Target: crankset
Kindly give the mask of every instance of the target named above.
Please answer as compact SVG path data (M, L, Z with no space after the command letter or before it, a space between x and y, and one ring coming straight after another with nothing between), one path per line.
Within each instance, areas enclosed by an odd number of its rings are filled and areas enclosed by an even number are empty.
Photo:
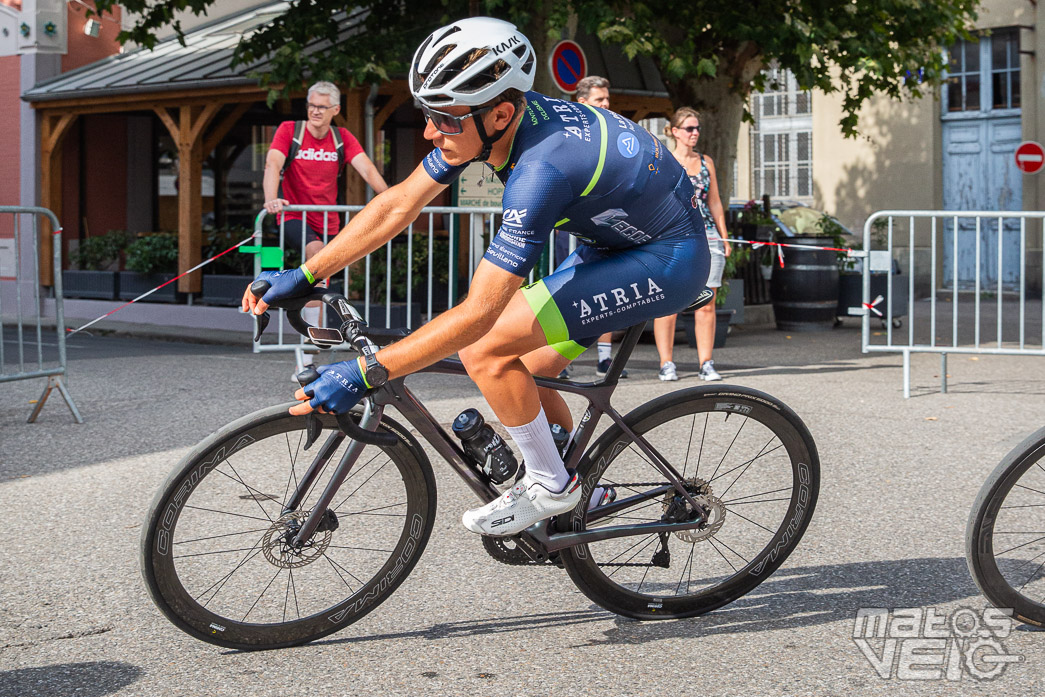
M558 552L552 552L547 562L537 562L530 558L513 537L481 535L482 544L485 550L497 561L507 565L518 566L533 566L553 564L562 568Z

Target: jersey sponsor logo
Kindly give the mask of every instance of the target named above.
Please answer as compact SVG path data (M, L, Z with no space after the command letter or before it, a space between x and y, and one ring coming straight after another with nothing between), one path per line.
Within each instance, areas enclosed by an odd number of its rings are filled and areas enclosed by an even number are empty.
M502 223L507 226L517 228L523 228L523 218L526 216L528 209L519 209L509 208L504 210L503 215Z
M637 305L664 298L663 291L652 278L647 277L645 285L639 282L629 284L627 288L613 288L606 292L591 295L591 304L584 298L574 302L573 306L578 308L580 319L588 318L597 311L601 314L621 311Z
M591 218L592 222L600 227L608 227L624 239L636 243L641 243L650 240L652 236L637 228L626 221L628 215L623 209L609 209Z
M624 132L619 135L617 139L617 146L618 150L622 156L629 159L635 157L639 151L639 143L637 138L633 133Z
M522 249L526 249L526 244L524 240L516 236L505 233L502 233L497 236L501 242L509 244Z
M308 148L298 152L295 158L297 160L315 161L336 162L338 159L336 150L332 151L321 150L314 148Z

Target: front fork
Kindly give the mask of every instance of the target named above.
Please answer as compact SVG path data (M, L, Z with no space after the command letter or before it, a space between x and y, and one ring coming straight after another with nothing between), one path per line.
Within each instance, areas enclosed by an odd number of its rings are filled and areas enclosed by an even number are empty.
M339 489L346 479L366 444L353 440L347 448L331 478L310 514L291 542L292 546L298 548L303 547L316 531L325 518L328 509ZM336 431L327 438L308 470L296 487L282 514L284 515L298 509L317 478L345 437L344 432ZM384 406L377 406L372 398L367 398L359 425L365 430L376 431L384 411Z

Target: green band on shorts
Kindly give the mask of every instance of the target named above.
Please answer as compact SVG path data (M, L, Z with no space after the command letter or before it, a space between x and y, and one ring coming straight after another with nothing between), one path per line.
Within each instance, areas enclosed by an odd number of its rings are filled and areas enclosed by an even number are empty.
M523 288L522 292L542 329L549 345L553 345L568 341L569 337L565 321L554 301L543 280Z
M571 340L565 341L550 345L561 355L569 360L573 360L580 356L587 348Z
M572 360L583 354L586 348L569 339L568 330L564 319L554 301L543 280L523 288L522 292L542 329L549 345L565 358Z

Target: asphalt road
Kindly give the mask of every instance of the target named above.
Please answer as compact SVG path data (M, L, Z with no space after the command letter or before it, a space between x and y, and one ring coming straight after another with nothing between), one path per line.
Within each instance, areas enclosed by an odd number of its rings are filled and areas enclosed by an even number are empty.
M1041 358L955 356L950 359L950 392L939 394L938 356L913 356L913 399L903 400L899 355L860 354L858 324L849 319L844 327L828 333L786 335L768 328L737 328L715 361L728 381L770 392L792 406L814 434L822 463L821 494L812 524L795 553L771 579L737 602L708 615L683 621L639 622L619 618L591 604L558 568L500 566L459 523L460 511L473 505L471 494L430 450L439 483L439 517L427 551L397 594L361 621L313 645L274 652L237 653L195 641L177 630L152 606L137 569L139 528L154 492L183 453L220 425L259 407L287 400L292 389L287 356L253 354L245 347L79 335L71 340L69 388L87 422L77 426L55 394L35 425L24 423L43 380L0 385L0 696L211 695L681 694L738 695L1041 694L1045 689L1045 634L1017 628L1002 641L1007 652L1022 657L993 681L980 682L959 671L959 681L881 678L852 638L858 608L932 608L942 615L985 606L966 570L963 547L968 510L984 478L1009 449L1045 422L1045 372ZM694 351L678 347L679 384L658 382L654 347L640 345L614 401L624 411L674 387L698 385ZM421 376L413 384L434 414L446 424L466 406L482 406L475 388L449 377ZM593 374L593 360L581 358L578 375Z

